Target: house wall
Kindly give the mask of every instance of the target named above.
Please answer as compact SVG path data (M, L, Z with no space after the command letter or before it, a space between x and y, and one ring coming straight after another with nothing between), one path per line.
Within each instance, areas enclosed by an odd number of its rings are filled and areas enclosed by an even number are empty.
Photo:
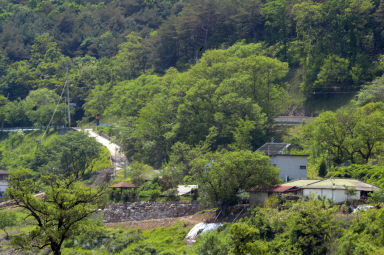
M276 156L271 156L270 164L274 165L278 168L280 169L280 173L279 177L284 181L306 178L307 178L307 169L300 169L300 166L304 166L307 167L307 156L302 156L278 155L274 155Z
M314 194L317 199L318 196L323 197L327 198L325 199L330 199L336 203L343 203L347 201L348 200L356 200L360 199L360 192L356 190L354 195L347 196L345 190L325 189L304 189L303 192L303 196L308 197L311 195L309 194Z
M250 192L249 199L249 204L252 206L259 206L263 205L265 201L268 197L268 193L264 192Z
M5 192L8 188L8 182L6 181L0 181L0 193L3 192Z

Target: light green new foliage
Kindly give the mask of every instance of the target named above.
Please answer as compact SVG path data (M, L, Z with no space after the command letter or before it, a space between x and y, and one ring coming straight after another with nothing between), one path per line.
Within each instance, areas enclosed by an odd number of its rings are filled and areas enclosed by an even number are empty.
M230 234L232 241L232 246L231 250L232 254L237 255L249 254L258 255L264 255L268 254L268 247L266 243L262 241L257 239L260 233L257 229L244 223L236 223L231 226L230 230Z
M304 147L312 151L312 158L328 156L333 163L338 165L345 162L358 163L368 163L369 160L378 156L379 152L383 145L382 141L384 137L384 103L371 103L359 108L344 108L340 109L336 112L325 112L313 121L305 125L302 130L302 139Z
M384 99L384 76L377 78L374 80L369 84L363 87L358 94L355 102L358 106L362 106L370 102L382 102Z
M34 221L34 228L26 233L22 233L12 238L12 243L14 246L29 250L38 249L49 247L55 255L60 255L63 243L67 239L73 237L77 230L81 226L82 221L97 211L103 198L104 192L104 186L93 188L86 187L79 183L74 175L67 177L52 175L42 177L38 180L33 180L29 172L25 171L21 171L13 174L10 179L9 197L15 201L17 205L26 210ZM38 198L34 196L35 192L44 188L44 198Z
M10 238L9 237L9 233L7 232L7 228L9 227L16 226L18 222L17 221L16 214L12 211L10 211L0 210L0 229L4 231L6 235L6 239Z

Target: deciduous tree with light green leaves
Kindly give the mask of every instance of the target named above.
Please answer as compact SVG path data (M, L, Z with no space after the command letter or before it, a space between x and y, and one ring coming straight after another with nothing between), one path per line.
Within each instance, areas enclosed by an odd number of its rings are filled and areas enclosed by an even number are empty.
M238 193L243 192L252 187L258 185L269 185L278 183L279 170L273 166L269 164L269 157L261 153L244 150L231 152L229 151L210 153L194 160L194 176L199 185L199 190L202 200L208 203L214 204L224 208L230 205L236 204L239 200Z
M7 230L8 227L16 226L17 224L17 220L16 213L10 210L0 210L0 229L4 231L6 235L5 239L9 239L9 234Z
M384 103L371 103L362 107L354 109L341 109L336 112L327 112L323 113L317 118L303 127L302 132L303 142L306 148L313 152L312 156L317 157L321 155L328 155L335 165L347 162L356 163L366 163L371 159L376 157L383 145L384 137Z
M32 229L25 233L25 232L12 237L12 244L16 247L31 251L41 250L48 246L55 255L60 255L64 241L73 237L84 221L88 217L95 213L101 205L105 192L105 186L100 186L96 188L87 187L77 181L74 175L64 178L61 176L51 175L45 176L37 180L32 179L28 172L23 171L12 174L9 181L10 185L8 191L9 197L15 201L16 205L26 210L29 216L34 221ZM36 192L43 189L45 192L39 197L34 196Z

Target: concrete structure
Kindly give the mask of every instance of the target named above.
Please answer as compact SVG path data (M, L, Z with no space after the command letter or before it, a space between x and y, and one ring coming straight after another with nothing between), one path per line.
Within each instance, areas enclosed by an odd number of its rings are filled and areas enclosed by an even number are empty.
M307 159L308 155L294 155L284 154L285 150L290 146L290 144L284 143L266 143L256 151L262 152L271 157L270 163L279 169L280 169L280 173L279 177L284 181L294 180L296 179L307 178Z
M332 178L332 179L319 180L311 179L305 179L288 182L280 185L271 186L267 187L263 186L258 186L249 190L250 196L250 205L262 205L267 197L273 194L276 195L281 196L282 194L306 198L313 196L315 198L329 199L330 200L337 204L343 203L349 200L361 200L363 203L367 198L369 193L379 189L378 187L353 179Z
M182 196L190 193L194 190L197 190L198 189L198 185L178 185L177 188L178 196Z
M353 179L329 179L317 181L313 182L301 187L303 196L308 197L312 195L323 198L331 200L335 203L343 203L349 200L364 200L368 197L368 193L379 189L378 187ZM295 185L295 183L293 182L288 183L288 185Z
M307 178L307 155L274 155L269 157L271 158L270 163L271 164L280 169L280 171L279 178L280 178L284 181L286 181L298 179Z
M7 178L9 177L9 172L1 170L0 171L0 196L2 196L2 193L6 192L6 189L7 191L9 185L8 184Z

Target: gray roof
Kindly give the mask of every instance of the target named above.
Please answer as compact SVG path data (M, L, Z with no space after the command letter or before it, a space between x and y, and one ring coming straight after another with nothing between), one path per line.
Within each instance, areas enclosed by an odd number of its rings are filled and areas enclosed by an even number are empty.
M0 170L0 175L9 175L10 173L8 171Z
M267 155L269 156L274 155L283 154L284 150L288 148L290 145L291 144L283 143L266 143L258 149L256 150L259 152L263 152Z

